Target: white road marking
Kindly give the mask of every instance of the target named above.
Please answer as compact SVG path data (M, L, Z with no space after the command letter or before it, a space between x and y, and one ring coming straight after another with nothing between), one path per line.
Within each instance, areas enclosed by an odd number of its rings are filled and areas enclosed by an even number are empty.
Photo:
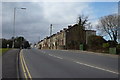
M120 74L117 72L113 71L102 68L94 66L87 64L76 61L73 61L78 64L79 64L90 67L94 68L105 71L110 72L116 74Z
M49 54L48 55L59 59L63 59L63 58L53 55Z
M53 56L54 55L48 54L49 56Z
M64 58L58 57L56 58L62 59Z
M42 51L40 52L44 53L46 52Z
M79 64L93 68L94 68L105 71L116 74L120 74L117 72L106 69L94 66L84 63L76 61L72 61L74 62L78 64ZM50 54L47 55L60 59L64 59L63 58ZM45 53L44 51L43 53Z

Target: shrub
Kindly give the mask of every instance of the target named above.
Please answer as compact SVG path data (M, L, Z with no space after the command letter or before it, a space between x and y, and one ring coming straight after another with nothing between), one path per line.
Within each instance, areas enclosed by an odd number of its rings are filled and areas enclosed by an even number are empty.
M110 47L116 47L117 43L114 41L109 40L109 41L106 42L109 43Z
M101 36L92 35L88 37L88 45L91 49L93 46L94 50L96 48L102 48L102 44L106 42L106 40Z
M110 46L110 44L108 43L103 43L103 48L109 48Z
M120 54L120 44L119 44L116 46L117 50L117 54Z
M118 44L117 47L117 49L120 49L120 44Z

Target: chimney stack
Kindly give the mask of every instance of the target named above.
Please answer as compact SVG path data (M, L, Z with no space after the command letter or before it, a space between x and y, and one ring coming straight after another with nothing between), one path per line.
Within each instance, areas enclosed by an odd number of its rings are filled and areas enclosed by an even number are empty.
M68 29L72 27L70 24L68 27Z

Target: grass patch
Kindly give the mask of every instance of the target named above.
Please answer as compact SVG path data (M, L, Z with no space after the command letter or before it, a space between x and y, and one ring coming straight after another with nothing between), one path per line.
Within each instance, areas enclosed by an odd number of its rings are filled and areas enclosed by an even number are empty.
M6 52L11 48L0 48L0 56L3 55L1 54Z

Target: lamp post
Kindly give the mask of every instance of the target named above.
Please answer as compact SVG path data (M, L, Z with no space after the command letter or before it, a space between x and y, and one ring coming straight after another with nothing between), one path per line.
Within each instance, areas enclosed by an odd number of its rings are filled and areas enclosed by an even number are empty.
M16 13L16 9L27 9L25 8L14 8L14 16L13 29L13 41L12 48L16 47L15 46L15 40L14 42L15 36L15 25Z

